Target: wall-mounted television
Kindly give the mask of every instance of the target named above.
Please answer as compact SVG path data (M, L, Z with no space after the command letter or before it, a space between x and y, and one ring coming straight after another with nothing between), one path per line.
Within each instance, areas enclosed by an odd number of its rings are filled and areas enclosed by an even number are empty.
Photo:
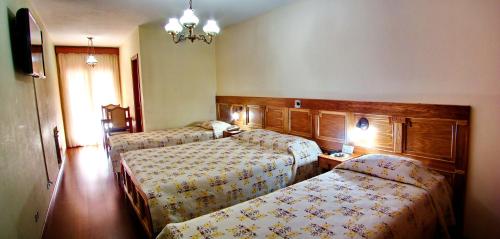
M45 71L43 49L43 39L42 32L36 21L27 8L21 8L16 12L15 27L15 39L14 45L15 49L14 51L17 67L24 73L37 78L45 78Z

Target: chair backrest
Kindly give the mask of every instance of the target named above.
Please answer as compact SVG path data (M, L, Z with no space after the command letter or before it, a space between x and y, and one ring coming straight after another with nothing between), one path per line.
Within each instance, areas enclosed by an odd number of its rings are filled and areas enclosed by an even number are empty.
M131 128L130 119L130 112L129 107L124 108L119 106L117 107L112 108L114 109L107 110L107 114L106 116L110 123L112 124L111 128L114 129L127 129Z
M102 112L102 119L108 119L108 111L113 109L117 107L120 107L120 105L108 104L109 105L101 106Z

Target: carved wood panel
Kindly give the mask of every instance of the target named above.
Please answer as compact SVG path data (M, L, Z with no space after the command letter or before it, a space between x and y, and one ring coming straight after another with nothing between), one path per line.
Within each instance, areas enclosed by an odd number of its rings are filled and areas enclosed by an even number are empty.
M319 110L315 116L314 133L314 137L320 146L320 147L332 150L333 149L340 149L347 139L347 120L346 113L342 112L326 111Z
M358 146L385 151L392 152L394 151L394 146L393 137L394 133L392 124L389 116L381 115L364 114L354 113L353 121L351 123L351 133L350 137L351 143ZM361 117L367 118L369 122L369 128L366 130L362 130L356 127L356 124Z
M313 134L312 125L312 115L310 110L306 109L298 109L293 108L289 109L289 125L288 129L290 134L296 135L308 138L312 138Z
M247 126L254 129L257 128L264 128L265 112L265 107L257 105L247 105L246 110L247 114Z
M230 104L222 103L217 103L217 120L224 121L224 122L231 123L231 106Z
M287 108L283 107L266 106L265 119L265 128L271 130L284 133L286 132L286 127L288 119Z
M404 124L407 123L407 118L403 117L392 116L390 119L393 125L393 147L394 145L393 151L396 153L401 153L403 152L403 148L404 138L405 137L404 132Z
M454 154L456 131L456 121L450 120L422 119L412 119L405 125L406 135L404 153L409 154L440 159L453 162L454 160Z

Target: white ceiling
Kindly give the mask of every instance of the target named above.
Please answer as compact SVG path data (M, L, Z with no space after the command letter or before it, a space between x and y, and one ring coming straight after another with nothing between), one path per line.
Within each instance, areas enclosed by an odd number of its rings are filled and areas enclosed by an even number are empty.
M126 37L139 25L150 22L166 19L170 17L180 17L188 5L188 0L32 0L33 4L44 23L50 36L56 45L87 45L86 36L95 36L95 46L120 46ZM218 21L221 27L237 23L295 0L193 0L193 7L200 20L200 25L204 24L209 17Z

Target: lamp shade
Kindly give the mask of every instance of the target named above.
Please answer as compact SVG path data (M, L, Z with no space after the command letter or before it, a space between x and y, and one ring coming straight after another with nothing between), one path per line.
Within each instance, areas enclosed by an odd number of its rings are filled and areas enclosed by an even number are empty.
M93 66L97 64L98 62L95 56L93 55L89 55L87 58L86 63L91 66Z
M220 31L220 29L215 20L208 20L206 24L203 28L203 31L207 34L212 36L217 35Z
M170 18L168 23L164 26L165 30L166 31L171 34L176 34L180 33L183 29L178 20L179 19L174 18Z
M361 129L362 130L367 130L369 127L369 122L367 118L363 117L359 119L356 125L356 127Z
M193 10L192 9L188 9L186 10L185 10L183 15L180 19L180 23L185 26L188 27L192 27L196 26L199 22L199 20L197 16L195 15Z

